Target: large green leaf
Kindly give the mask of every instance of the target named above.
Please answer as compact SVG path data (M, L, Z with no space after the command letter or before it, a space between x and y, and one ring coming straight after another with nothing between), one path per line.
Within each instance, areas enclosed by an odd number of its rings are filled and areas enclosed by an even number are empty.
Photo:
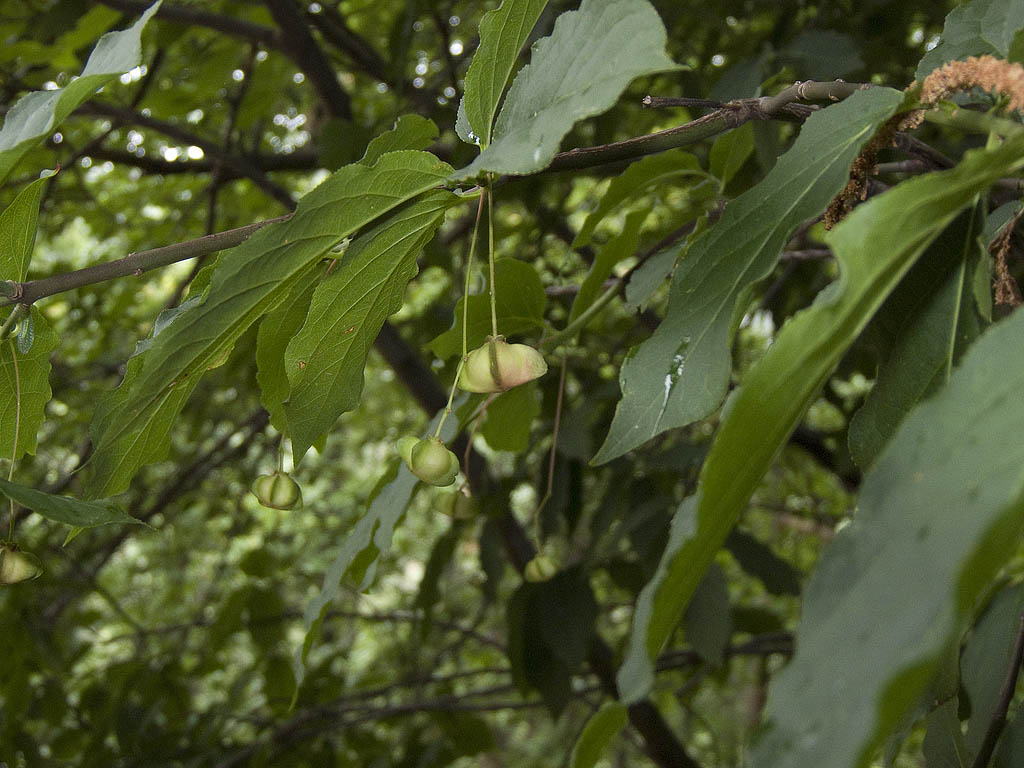
M604 750L624 728L628 721L628 711L620 702L612 701L604 704L599 711L590 718L574 747L571 758L571 768L593 768Z
M639 245L640 229L649 212L645 210L631 212L626 218L621 231L601 247L595 257L591 268L583 281L571 307L569 322L574 320L591 306L601 293L604 283L612 274L614 268L617 263L634 255Z
M95 446L90 493L103 496L123 492L137 468L166 454L169 426L204 372L222 362L239 336L261 316L279 306L310 266L323 258L346 237L410 199L443 182L451 168L428 153L417 151L396 151L384 155L372 167L359 163L341 168L303 198L291 219L256 231L246 242L222 256L205 301L180 314L153 340L131 375L111 399L103 420L92 429Z
M857 92L847 100L812 115L792 148L780 159L763 181L730 203L718 223L691 245L687 257L675 267L667 315L652 337L631 351L619 372L622 395L604 443L592 463L605 463L640 445L660 433L704 417L720 405L727 388L731 370L729 342L730 325L737 299L746 288L770 273L790 233L804 220L819 213L846 183L851 163L878 126L896 111L903 97L898 91L880 88Z
M349 532L338 553L326 572L321 590L307 605L304 612L305 638L295 657L296 677L296 693L305 676L307 656L318 636L326 611L341 593L342 580L351 572L359 582L360 591L367 589L374 580L378 559L390 549L394 529L403 516L419 480L399 459L390 464L369 501L366 512ZM442 430L441 437L446 441L453 438L459 426L455 419L448 419ZM426 434L433 434L440 417L438 413L426 429ZM462 395L453 405L461 404L466 398Z
M50 520L75 527L79 529L109 524L143 524L141 521L129 515L109 501L96 501L88 502L69 497L51 494L0 479L0 494Z
M937 239L886 302L871 324L887 349L874 386L864 403L851 420L848 439L852 458L864 469L870 465L906 415L916 403L945 384L952 368L958 337L964 333L972 339L980 329L976 326L959 334L957 330L976 318L967 276L979 257L978 228L982 215L974 209L964 214Z
M293 287L287 299L272 311L266 314L260 322L257 338L256 359L258 369L257 378L260 389L260 401L269 414L271 424L280 432L288 431L284 405L289 393L289 384L285 363L285 353L289 343L305 322L315 288L324 277L324 268L315 264Z
M363 387L363 371L368 353L387 316L400 308L406 286L417 270L416 258L443 220L446 209L460 199L448 192L436 191L423 196L385 218L350 245L338 266L316 289L304 324L288 345L284 361L290 389L284 408L295 459L302 457L310 445L331 428L339 415L357 406Z
M924 56L918 66L915 76L919 82L935 69L950 61L962 59L972 55L992 54L1004 59L1008 54L1016 32L1024 27L1024 0L973 0L954 9L946 17L940 42Z
M137 66L141 59L141 34L146 24L159 8L161 0L157 0L131 27L123 31L107 33L99 39L80 76L61 89L28 93L17 101L7 113L0 135L0 181L6 178L18 160L42 138L49 135L74 109L93 95L96 90L115 77Z
M470 178L487 171L509 174L528 174L544 169L557 152L562 139L577 121L601 113L612 106L629 83L638 76L677 68L665 52L666 34L657 12L646 0L583 0L579 10L563 13L556 21L552 34L534 44L531 63L521 69L508 92L494 128L493 141L470 166L458 172L454 178Z
M767 731L753 751L752 765L776 768L857 768L869 764L872 752L927 693L942 654L957 638L992 576L1016 550L1024 524L1024 411L1018 394L1024 383L1024 313L1018 312L983 335L968 352L943 391L920 406L908 417L863 483L856 517L826 551L806 593L795 657L773 682L766 711Z
M1024 166L1024 137L1017 137L990 151L969 151L956 169L910 180L860 206L827 236L841 267L841 279L820 294L811 308L793 317L781 330L768 352L726 404L723 422L703 466L697 493L685 500L673 520L670 538L654 577L641 591L634 614L633 633L618 680L624 701L634 701L646 693L653 681L651 661L676 625L703 574L740 515L756 485L847 348L932 239L991 182Z
M51 398L51 390L49 384L50 354L57 344L58 338L38 309L33 306L31 323L34 330L34 338L31 348L27 354L16 349L14 340L10 338L0 341L0 458L17 460L26 454L35 454L38 431L45 417L44 408ZM17 446L14 445L15 426L18 434Z
M478 431L493 449L522 453L529 449L531 429L541 410L541 398L536 382L529 382L502 393L488 405L484 422Z
M542 326L546 297L540 277L530 264L512 259L502 259L495 262L496 312L499 333L510 336ZM489 299L487 293L469 296L468 349L472 350L483 343L492 330ZM428 346L439 358L446 359L462 352L463 307L465 299L460 299L456 304L453 327L431 340Z
M49 174L27 185L0 215L0 280L23 281L26 277L35 241L37 220L40 201Z
M579 248L590 243L597 225L623 202L635 197L654 186L672 181L678 184L680 177L707 178L707 173L701 170L699 162L693 154L677 149L645 157L631 164L623 173L612 178L598 205L587 217L573 241L573 248Z
M466 74L464 96L460 104L460 125L463 119L468 130L460 135L468 143L478 143L485 149L490 142L493 120L506 84L522 48L541 13L547 4L547 0L504 0L499 8L484 15L479 24L480 44Z

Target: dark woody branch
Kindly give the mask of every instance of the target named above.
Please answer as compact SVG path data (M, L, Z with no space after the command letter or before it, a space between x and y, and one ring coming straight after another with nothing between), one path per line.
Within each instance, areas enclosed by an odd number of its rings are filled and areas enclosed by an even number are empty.
M281 48L281 39L277 30L258 24L229 16L208 11L192 6L187 7L163 3L157 13L156 17L185 25L205 27L272 48ZM140 0L94 0L101 4L134 15L139 15L150 6L151 2Z
M281 29L281 36L287 53L310 79L321 100L332 116L348 120L353 118L350 98L342 88L332 67L313 36L297 4L292 0L266 0L267 5L275 21Z

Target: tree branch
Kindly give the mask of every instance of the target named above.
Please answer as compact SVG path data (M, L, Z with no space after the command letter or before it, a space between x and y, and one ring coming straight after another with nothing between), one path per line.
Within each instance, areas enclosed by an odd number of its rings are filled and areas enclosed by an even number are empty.
M280 35L277 31L269 27L194 7L177 6L163 3L157 13L158 18L190 26L202 26L269 47L276 48L281 47ZM101 4L134 15L139 15L152 4L144 0L94 0Z
M353 116L349 96L342 88L333 69L312 35L298 7L293 0L265 0L274 19L280 27L283 40L289 55L309 78L332 116L351 121Z
M6 281L0 284L0 306L16 303L30 304L45 297L88 285L131 275L138 276L150 270L199 256L234 247L245 241L255 231L269 224L286 220L290 216L282 216L192 240L131 254L121 259L50 277L21 283Z
M193 133L173 123L160 120L130 109L111 104L93 101L84 104L75 110L75 114L109 117L125 125L136 125L152 129L182 143L197 146L219 163L235 172L238 176L249 178L269 195L291 211L296 203L290 193L284 188L267 178L261 169L242 156L230 153L217 144Z

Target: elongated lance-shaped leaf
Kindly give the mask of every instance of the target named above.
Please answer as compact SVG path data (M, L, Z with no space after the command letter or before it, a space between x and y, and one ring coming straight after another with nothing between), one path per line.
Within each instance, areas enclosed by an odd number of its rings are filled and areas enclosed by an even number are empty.
M261 320L257 337L256 359L257 365L257 379L260 389L260 400L270 417L271 424L280 432L288 432L284 404L289 392L289 383L284 358L288 344L305 322L315 289L324 278L325 267L314 264L303 277L297 281L287 299Z
M508 92L493 131L493 141L471 165L457 173L454 178L470 178L487 171L510 174L530 174L545 168L557 152L562 139L577 121L603 112L612 106L632 80L639 76L678 68L665 53L666 33L657 12L646 0L583 0L579 10L562 13L556 21L552 34L534 44L530 63L521 69Z
M397 456L382 477L368 503L366 512L350 531L325 576L322 588L306 607L304 612L305 638L295 657L296 696L305 676L307 656L318 635L327 610L340 594L342 581L350 573L355 576L361 590L367 589L373 581L378 561L390 548L394 530L403 516L419 480ZM441 439L447 441L454 437L459 427L457 420L448 419L441 432ZM440 412L431 421L424 434L433 435L440 417ZM453 409L465 403L468 396L464 394L454 400Z
M496 311L499 333L505 335L521 333L542 326L546 297L540 277L531 265L514 259L500 259L495 262L495 281L498 288L496 295ZM486 337L492 333L489 297L484 293L461 298L456 304L453 327L429 341L428 348L442 360L461 353L464 301L469 301L469 317L467 341L470 350L484 343Z
M260 325L256 353L261 401L269 413L272 425L280 431L288 431L283 402L288 398L290 386L284 360L286 347L305 322L315 288L324 277L324 270L313 265L307 274L297 281L286 301L265 316ZM390 130L369 141L359 164L370 166L389 152L404 149L426 149L438 138L437 126L430 120L417 115L401 115Z
M57 344L57 336L38 309L31 307L34 338L30 351L26 354L18 350L14 338L0 340L0 459L16 460L27 454L35 454L38 431L45 417L45 407L52 397L49 382L50 354ZM18 435L17 446L13 445L16 428Z
M26 276L35 241L39 206L45 184L50 175L35 180L26 186L0 216L0 280L23 281Z
M871 763L872 753L928 694L941 657L960 634L990 580L1016 551L1024 526L1024 407L1019 396L1024 380L1024 312L1018 312L984 334L967 353L945 389L910 414L863 483L856 516L826 550L806 594L794 660L774 679L765 713L767 729L752 753L755 768L861 768Z
M0 479L0 494L50 520L80 529L110 524L145 524L128 514L109 501L84 501L69 497L46 493L26 486Z
M973 55L991 54L1004 59L1007 55L1016 33L1024 28L1024 0L973 0L955 8L947 15L939 43L922 58L915 76L919 83L931 72L946 63Z
M975 309L967 275L974 270L981 255L978 235L984 216L975 209L965 213L936 240L882 307L872 323L880 342L888 347L874 385L864 403L851 419L848 439L851 455L860 467L867 469L906 415L917 402L943 386L949 377L958 343L973 341L980 331L980 322Z
M820 294L812 306L786 323L760 363L751 370L725 407L725 417L703 466L697 492L683 502L673 522L672 533L654 578L642 590L635 608L632 637L617 681L624 700L633 701L647 693L653 680L651 661L666 641L707 568L746 505L753 490L850 344L932 239L991 182L1024 166L1024 137L1015 137L994 150L969 152L955 169L910 180L856 208L827 238L841 268L841 278Z
M482 16L479 27L480 43L466 74L464 96L458 108L467 130L459 136L469 143L479 143L483 149L490 143L493 120L506 84L521 50L541 13L547 4L547 0L504 0L498 8Z
M161 5L159 0L144 12L136 22L128 29L103 35L90 56L80 76L61 89L28 93L16 102L7 113L0 135L0 182L5 179L19 159L44 137L48 136L75 108L88 99L102 86L117 76L137 66L141 59L141 34L148 21Z
M340 414L358 405L363 386L363 372L367 355L387 316L400 309L406 285L417 272L416 258L443 221L445 210L460 199L449 192L435 191L421 197L388 216L350 245L339 265L316 289L304 324L288 345L284 363L289 385L289 395L284 406L294 456L297 461L319 437L329 431Z
M634 255L639 245L640 229L649 212L644 210L630 212L627 216L620 233L603 245L596 255L593 263L582 283L570 311L569 322L573 321L589 308L599 296L604 283L611 275L617 263Z
M774 267L787 238L801 222L819 213L845 185L851 163L879 125L894 113L903 98L898 91L880 88L857 92L847 100L816 113L806 123L793 147L781 157L767 177L728 205L719 222L693 243L686 258L675 268L666 318L650 338L632 350L620 370L621 396L607 438L592 463L599 464L614 459L668 429L691 423L717 409L725 395L731 370L729 339L731 320L738 298L751 284L767 276Z
M694 182L699 179L708 179L708 174L701 169L699 161L693 154L678 149L644 157L633 163L621 174L612 178L598 205L587 217L573 241L572 248L578 248L588 245L597 226L603 219L625 201L638 196L654 186L670 182L678 187L683 183L682 177L690 176Z
M603 752L626 726L628 722L628 711L620 702L612 701L606 703L590 718L575 745L571 757L571 768L593 768Z
M93 436L95 447L90 493L102 496L123 492L137 468L166 454L170 424L204 372L222 362L239 336L259 318L279 305L310 266L329 254L330 250L348 236L403 203L437 185L450 173L450 167L430 154L417 151L397 151L384 155L373 167L358 163L342 168L301 199L294 215L287 221L258 230L246 242L222 256L204 302L178 315L152 342L132 374L113 395L102 420L94 423Z

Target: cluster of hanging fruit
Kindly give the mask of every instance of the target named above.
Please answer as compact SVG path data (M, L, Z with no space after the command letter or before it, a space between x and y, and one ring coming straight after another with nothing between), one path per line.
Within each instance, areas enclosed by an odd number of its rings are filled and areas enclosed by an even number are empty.
M510 344L501 336L488 337L485 344L467 353L458 380L458 388L475 393L497 393L536 379L546 373L547 365L542 355L535 349L523 344ZM397 445L399 453L411 471L422 481L440 487L454 484L460 467L457 458L437 436L420 439L408 436L400 439Z

